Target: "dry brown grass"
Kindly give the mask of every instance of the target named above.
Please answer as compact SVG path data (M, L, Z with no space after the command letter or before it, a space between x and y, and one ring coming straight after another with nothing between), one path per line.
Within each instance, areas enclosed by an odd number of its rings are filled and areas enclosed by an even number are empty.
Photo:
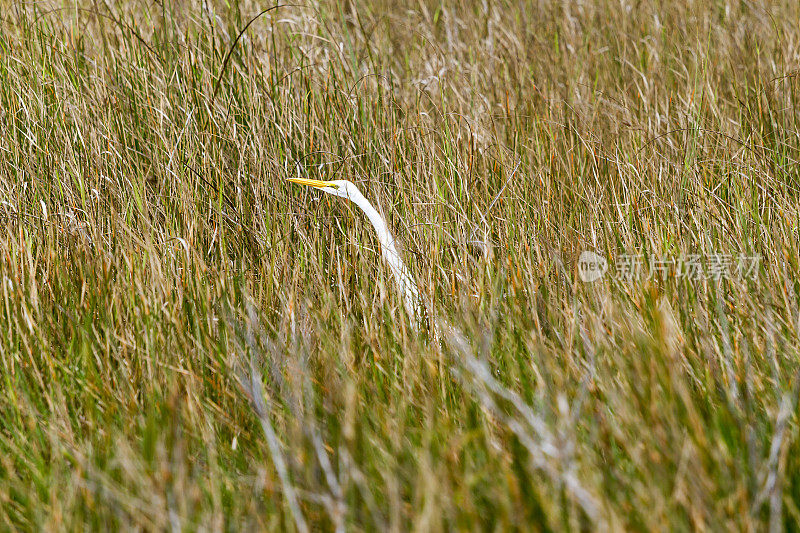
M0 399L0 525L10 529L444 529L796 529L800 520L800 440L798 436L798 210L800 7L792 1L565 2L309 3L270 10L237 35L267 3L134 0L114 3L4 2L0 27L0 357L5 394ZM286 176L353 180L388 218L428 305L428 323L420 335L411 328L369 225L354 207L286 184ZM615 263L627 253L656 258L761 256L754 279L614 278ZM610 261L612 272L593 284L580 282L575 261L582 250L595 250Z

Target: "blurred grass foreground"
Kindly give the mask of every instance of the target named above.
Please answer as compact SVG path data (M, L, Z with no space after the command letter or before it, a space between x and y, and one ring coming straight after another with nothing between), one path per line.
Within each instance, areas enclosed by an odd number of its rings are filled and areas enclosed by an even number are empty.
M308 2L280 7L257 1L138 0L83 2L1 0L0 18L0 529L7 530L561 530L797 530L800 525L800 439L797 414L800 365L800 129L800 5L792 0L641 1ZM287 183L287 177L352 180L381 212L399 241L427 309L422 328L413 328L364 214L345 201Z

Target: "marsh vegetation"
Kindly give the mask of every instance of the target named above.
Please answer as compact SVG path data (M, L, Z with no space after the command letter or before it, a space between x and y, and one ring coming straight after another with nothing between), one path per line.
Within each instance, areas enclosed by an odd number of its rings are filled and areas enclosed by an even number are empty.
M2 2L0 21L0 528L11 529L493 530L796 529L800 520L800 445L797 410L800 364L799 199L800 7L795 1L635 2L312 2L276 8L254 1L129 0L118 2ZM367 221L351 205L286 183L286 177L352 180L387 219L426 304L425 324L414 330ZM588 249L609 262L606 274L590 284L580 280L578 258ZM641 258L641 275L621 275L621 258ZM699 258L702 271L678 271L686 258ZM738 270L740 258L761 258L753 268Z

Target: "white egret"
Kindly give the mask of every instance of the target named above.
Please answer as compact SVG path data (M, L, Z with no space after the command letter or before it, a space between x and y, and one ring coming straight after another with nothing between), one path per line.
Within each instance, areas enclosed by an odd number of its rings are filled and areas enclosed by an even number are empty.
M332 195L348 199L360 208L366 215L376 232L380 243L382 256L390 268L404 300L404 304L409 315L417 322L421 319L420 294L417 286L400 256L395 245L395 240L389 231L385 220L352 182L345 180L324 181L300 178L287 178L291 182L312 187Z

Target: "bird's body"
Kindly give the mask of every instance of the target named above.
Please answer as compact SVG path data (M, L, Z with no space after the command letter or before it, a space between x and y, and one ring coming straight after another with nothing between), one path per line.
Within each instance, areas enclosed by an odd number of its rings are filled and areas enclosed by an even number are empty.
M381 248L381 254L389 267L404 299L404 304L408 313L416 322L421 318L420 299L420 293L409 271L398 253L394 238L390 232L382 216L363 195L355 184L346 180L322 181L299 178L288 178L292 182L313 187L330 194L350 200L364 212L376 232Z

